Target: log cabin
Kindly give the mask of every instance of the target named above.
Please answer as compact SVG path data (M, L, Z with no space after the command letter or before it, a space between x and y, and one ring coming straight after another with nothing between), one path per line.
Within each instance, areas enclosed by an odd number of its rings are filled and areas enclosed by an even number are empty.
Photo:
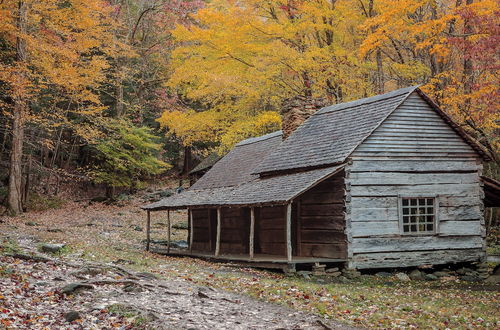
M483 161L490 160L488 154L470 137L418 87L409 87L376 96L317 109L316 103L309 98L299 98L285 106L283 112L283 130L240 142L192 186L188 190L143 207L147 212L149 224L151 211L187 209L189 221L189 250L168 253L253 263L265 266L276 265L292 269L299 264L342 264L346 267L359 269L401 267L479 261L485 258L484 193L481 178Z

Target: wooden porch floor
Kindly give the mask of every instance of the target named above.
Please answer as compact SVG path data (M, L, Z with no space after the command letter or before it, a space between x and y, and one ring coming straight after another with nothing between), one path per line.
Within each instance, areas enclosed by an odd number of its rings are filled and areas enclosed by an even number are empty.
M291 261L287 260L286 256L261 254L255 254L252 260L249 255L243 254L223 254L216 256L212 253L204 252L190 251L186 249L171 249L168 253L166 248L151 247L151 252L169 256L192 257L219 262L229 262L259 268L271 268L282 269L287 266L304 265L313 265L316 263L325 264L342 263L348 261L345 259L336 259L312 257L301 257L293 256Z

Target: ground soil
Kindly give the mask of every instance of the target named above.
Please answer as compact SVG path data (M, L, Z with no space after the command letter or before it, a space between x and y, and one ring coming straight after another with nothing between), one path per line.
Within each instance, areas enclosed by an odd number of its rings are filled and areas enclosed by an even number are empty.
M254 299L247 296L199 285L188 277L172 276L167 279L159 274L141 272L141 261L135 254L144 254L142 241L144 237L143 224L136 215L143 214L137 207L143 201L139 200L124 206L98 204L90 205L69 203L62 209L39 213L29 213L18 218L2 218L0 239L3 249L0 258L0 328L66 328L71 329L92 328L219 329L312 329L347 328L339 323L308 313ZM58 255L43 254L39 251L41 243L48 241L67 244ZM161 269L165 272L185 261L169 258L161 258ZM65 286L76 283L90 285L74 292L64 293ZM155 237L161 237L164 232L163 222L153 221ZM215 271L233 273L235 268L222 265L214 265ZM78 319L68 322L64 315L72 311L78 312ZM180 239L185 238L185 230L175 230L174 237ZM173 216L175 222L183 222L185 215L181 213Z
M355 280L326 279L317 277L287 276L283 273L252 269L188 258L167 257L144 251L146 213L139 208L150 200L150 196L146 194L142 197L126 198L113 204L81 202L67 202L61 208L38 212L27 212L21 216L0 218L0 327L33 329L86 328L162 328L183 329L224 328L319 329L350 326L384 328L500 328L500 297L498 285L464 282L452 276L431 282L423 281L401 282L394 275L383 277L364 275ZM152 240L166 240L166 212L152 213ZM42 254L39 250L43 243L67 244L60 253L55 255ZM75 293L63 294L64 285L79 282L93 286ZM174 224L186 223L186 212L175 212L171 214ZM173 229L173 240L186 240L186 229ZM71 311L79 312L79 318L70 322L66 321L65 314ZM23 256L29 253L44 256L50 260L37 261Z

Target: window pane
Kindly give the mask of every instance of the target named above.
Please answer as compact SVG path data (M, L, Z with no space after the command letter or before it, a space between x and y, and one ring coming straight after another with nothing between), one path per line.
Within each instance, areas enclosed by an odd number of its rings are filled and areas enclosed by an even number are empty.
M420 197L416 198L403 198L401 204L402 208L400 211L402 214L403 233L425 233L432 234L435 227L435 217L434 198Z

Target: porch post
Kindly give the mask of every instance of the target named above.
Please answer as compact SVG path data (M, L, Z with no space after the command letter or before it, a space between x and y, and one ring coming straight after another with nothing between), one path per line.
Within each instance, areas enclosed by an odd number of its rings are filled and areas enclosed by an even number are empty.
M221 226L221 207L217 208L217 222L216 235L216 239L215 256L218 256L220 252L220 244Z
M149 251L150 249L150 223L151 221L150 216L150 212L151 211L147 210L147 215L146 232L146 251Z
M287 259L289 262L292 261L292 253L291 232L291 220L292 202L291 202L287 204L286 215L286 247Z
M193 214L192 209L189 209L189 223L190 227L189 244L189 249L190 253L192 252L193 238L194 234L193 219Z
M249 243L249 253L250 259L253 259L254 257L254 236L255 224L255 220L254 207L251 207L250 212L250 224Z
M167 210L167 245L167 253L170 253L171 239L171 225L170 214L170 210Z

